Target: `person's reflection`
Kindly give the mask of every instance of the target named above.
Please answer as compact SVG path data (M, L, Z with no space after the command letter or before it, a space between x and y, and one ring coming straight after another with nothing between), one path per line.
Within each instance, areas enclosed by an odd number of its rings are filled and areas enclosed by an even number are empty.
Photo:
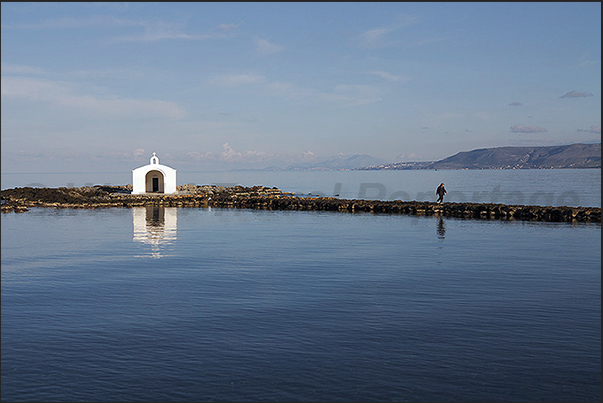
M440 239L444 239L445 237L445 232L446 232L444 220L442 215L441 214L438 218L436 229L438 238Z
M177 219L177 207L150 206L144 207L133 207L133 240L150 245L152 250L151 256L158 258L163 256L160 251L162 245L167 244L176 239Z

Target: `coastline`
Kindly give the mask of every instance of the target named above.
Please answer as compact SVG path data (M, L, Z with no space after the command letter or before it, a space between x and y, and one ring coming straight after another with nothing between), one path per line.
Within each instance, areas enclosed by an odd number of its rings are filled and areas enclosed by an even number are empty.
M87 209L102 208L125 208L149 206L209 208L207 207L278 210L327 211L350 213L396 214L424 216L441 216L473 219L557 222L601 222L601 207L540 206L534 205L512 205L489 203L465 203L447 202L440 204L433 202L394 200L390 201L352 199L342 199L330 197L302 197L281 191L280 189L261 186L247 187L237 186L231 187L186 185L178 186L178 194L155 194L131 195L131 185L121 186L98 186L75 188L15 188L1 191L2 213L23 213L34 207Z

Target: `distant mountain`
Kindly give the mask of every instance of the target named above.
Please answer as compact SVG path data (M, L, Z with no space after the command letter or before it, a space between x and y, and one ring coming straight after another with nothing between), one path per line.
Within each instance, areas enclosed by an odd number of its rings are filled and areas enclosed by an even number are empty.
M350 156L349 155L343 156L339 156L335 158L317 162L295 164L286 168L286 170L347 170L356 169L372 165L383 164L384 160L364 154L357 154Z
M601 143L593 144L578 144L555 146L523 147L504 147L477 149L470 151L462 152L438 161L418 162L406 162L368 166L362 169L371 170L380 170L387 169L391 170L410 169L553 169L576 168L601 168Z

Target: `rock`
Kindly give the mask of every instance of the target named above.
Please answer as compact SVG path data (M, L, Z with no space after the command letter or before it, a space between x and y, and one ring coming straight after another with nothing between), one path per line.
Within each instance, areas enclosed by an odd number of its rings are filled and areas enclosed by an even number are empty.
M178 186L178 194L155 194L131 195L131 185L119 186L99 186L76 188L18 188L2 190L2 212L16 212L27 211L27 207L82 208L115 207L130 207L152 205L187 207L209 207L317 211L336 211L353 213L430 215L481 219L601 222L601 209L593 207L571 207L535 206L471 203L449 203L439 204L427 202L408 201L350 200L328 197L297 197L290 193L285 193L276 188L270 188L262 186L244 187L239 185L234 187L224 187L212 185L199 186L191 184Z

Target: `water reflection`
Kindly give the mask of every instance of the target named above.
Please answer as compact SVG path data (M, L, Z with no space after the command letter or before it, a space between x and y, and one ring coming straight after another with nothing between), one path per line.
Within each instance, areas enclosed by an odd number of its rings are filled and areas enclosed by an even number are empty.
M436 230L438 238L440 239L444 239L446 230L444 221L443 216L439 216L437 222Z
M151 246L151 253L140 257L147 257L160 258L166 256L162 251L165 246L176 240L177 226L177 207L150 206L132 208L133 216L133 241L140 242Z

